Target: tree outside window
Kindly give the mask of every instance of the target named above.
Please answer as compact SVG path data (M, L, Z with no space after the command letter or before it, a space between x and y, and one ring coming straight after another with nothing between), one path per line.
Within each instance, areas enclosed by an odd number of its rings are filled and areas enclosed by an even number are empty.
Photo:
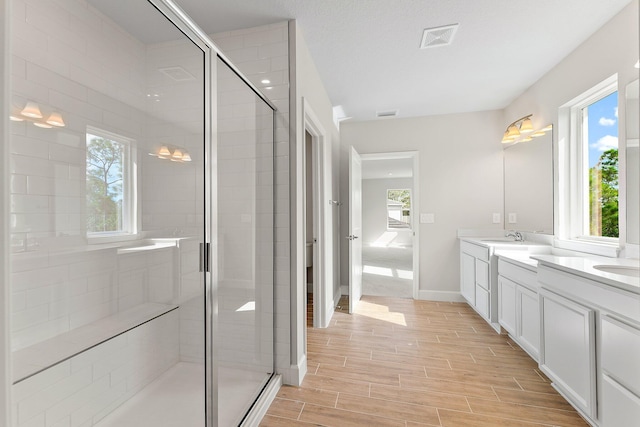
M588 209L589 215L588 236L619 238L618 210L618 152L617 109L618 99L616 91L582 108L583 122L583 138L588 159Z
M127 217L128 213L127 192L127 163L129 148L129 143L124 139L120 141L110 136L88 132L86 136L86 182L87 234L102 234L125 233L129 232L128 225L129 221Z

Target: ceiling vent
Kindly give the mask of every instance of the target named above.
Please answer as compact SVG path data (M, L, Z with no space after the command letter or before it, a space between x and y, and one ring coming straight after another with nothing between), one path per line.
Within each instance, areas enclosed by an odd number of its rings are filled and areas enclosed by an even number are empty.
M173 66L175 67L160 68L159 71L174 80L180 82L186 81L195 80L195 77L185 69L179 66Z
M376 116L379 118L385 118L396 117L398 114L398 110L388 110L386 111L378 111L376 112Z
M452 42L455 34L457 30L459 23L450 25L432 28L428 28L424 30L420 46L421 49L443 46L448 45Z

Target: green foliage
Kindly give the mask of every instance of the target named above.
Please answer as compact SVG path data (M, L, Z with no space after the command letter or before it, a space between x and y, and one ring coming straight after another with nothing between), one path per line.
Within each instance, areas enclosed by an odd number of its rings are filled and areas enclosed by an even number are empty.
M388 190L387 199L403 203L402 209L405 210L410 209L411 205L410 190L404 189L406 190Z
M87 230L91 233L121 230L122 193L123 173L123 145L105 138L92 137L87 144L86 161L87 168L86 175L87 203Z
M601 156L597 165L590 169L589 177L591 221L591 234L607 237L619 237L619 223L618 216L619 208L618 197L619 193L618 186L618 149L611 149L604 152ZM600 212L593 212L597 208ZM598 222L593 220L599 217Z

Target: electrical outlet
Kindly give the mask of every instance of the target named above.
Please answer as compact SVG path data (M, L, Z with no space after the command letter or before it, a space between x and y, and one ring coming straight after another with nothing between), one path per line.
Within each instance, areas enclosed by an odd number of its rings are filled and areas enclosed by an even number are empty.
M430 224L435 223L435 215L432 213L421 213L420 216L420 223L426 223Z
M501 221L501 217L500 213L493 213L493 221L491 221L495 224L499 224Z
M509 213L508 216L508 220L509 224L516 224L517 222L517 214L515 213Z

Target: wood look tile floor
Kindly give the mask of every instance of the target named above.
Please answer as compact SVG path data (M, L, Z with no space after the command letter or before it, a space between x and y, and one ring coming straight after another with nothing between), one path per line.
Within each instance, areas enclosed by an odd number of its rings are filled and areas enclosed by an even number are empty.
M466 304L424 301L396 298L365 296L352 316L345 312L349 302L342 300L327 329L307 329L308 372L301 387L282 386L260 426L395 426L406 427L437 426L448 427L563 426L588 427L578 414L550 385L549 381L538 369L537 363L505 335L499 335Z

